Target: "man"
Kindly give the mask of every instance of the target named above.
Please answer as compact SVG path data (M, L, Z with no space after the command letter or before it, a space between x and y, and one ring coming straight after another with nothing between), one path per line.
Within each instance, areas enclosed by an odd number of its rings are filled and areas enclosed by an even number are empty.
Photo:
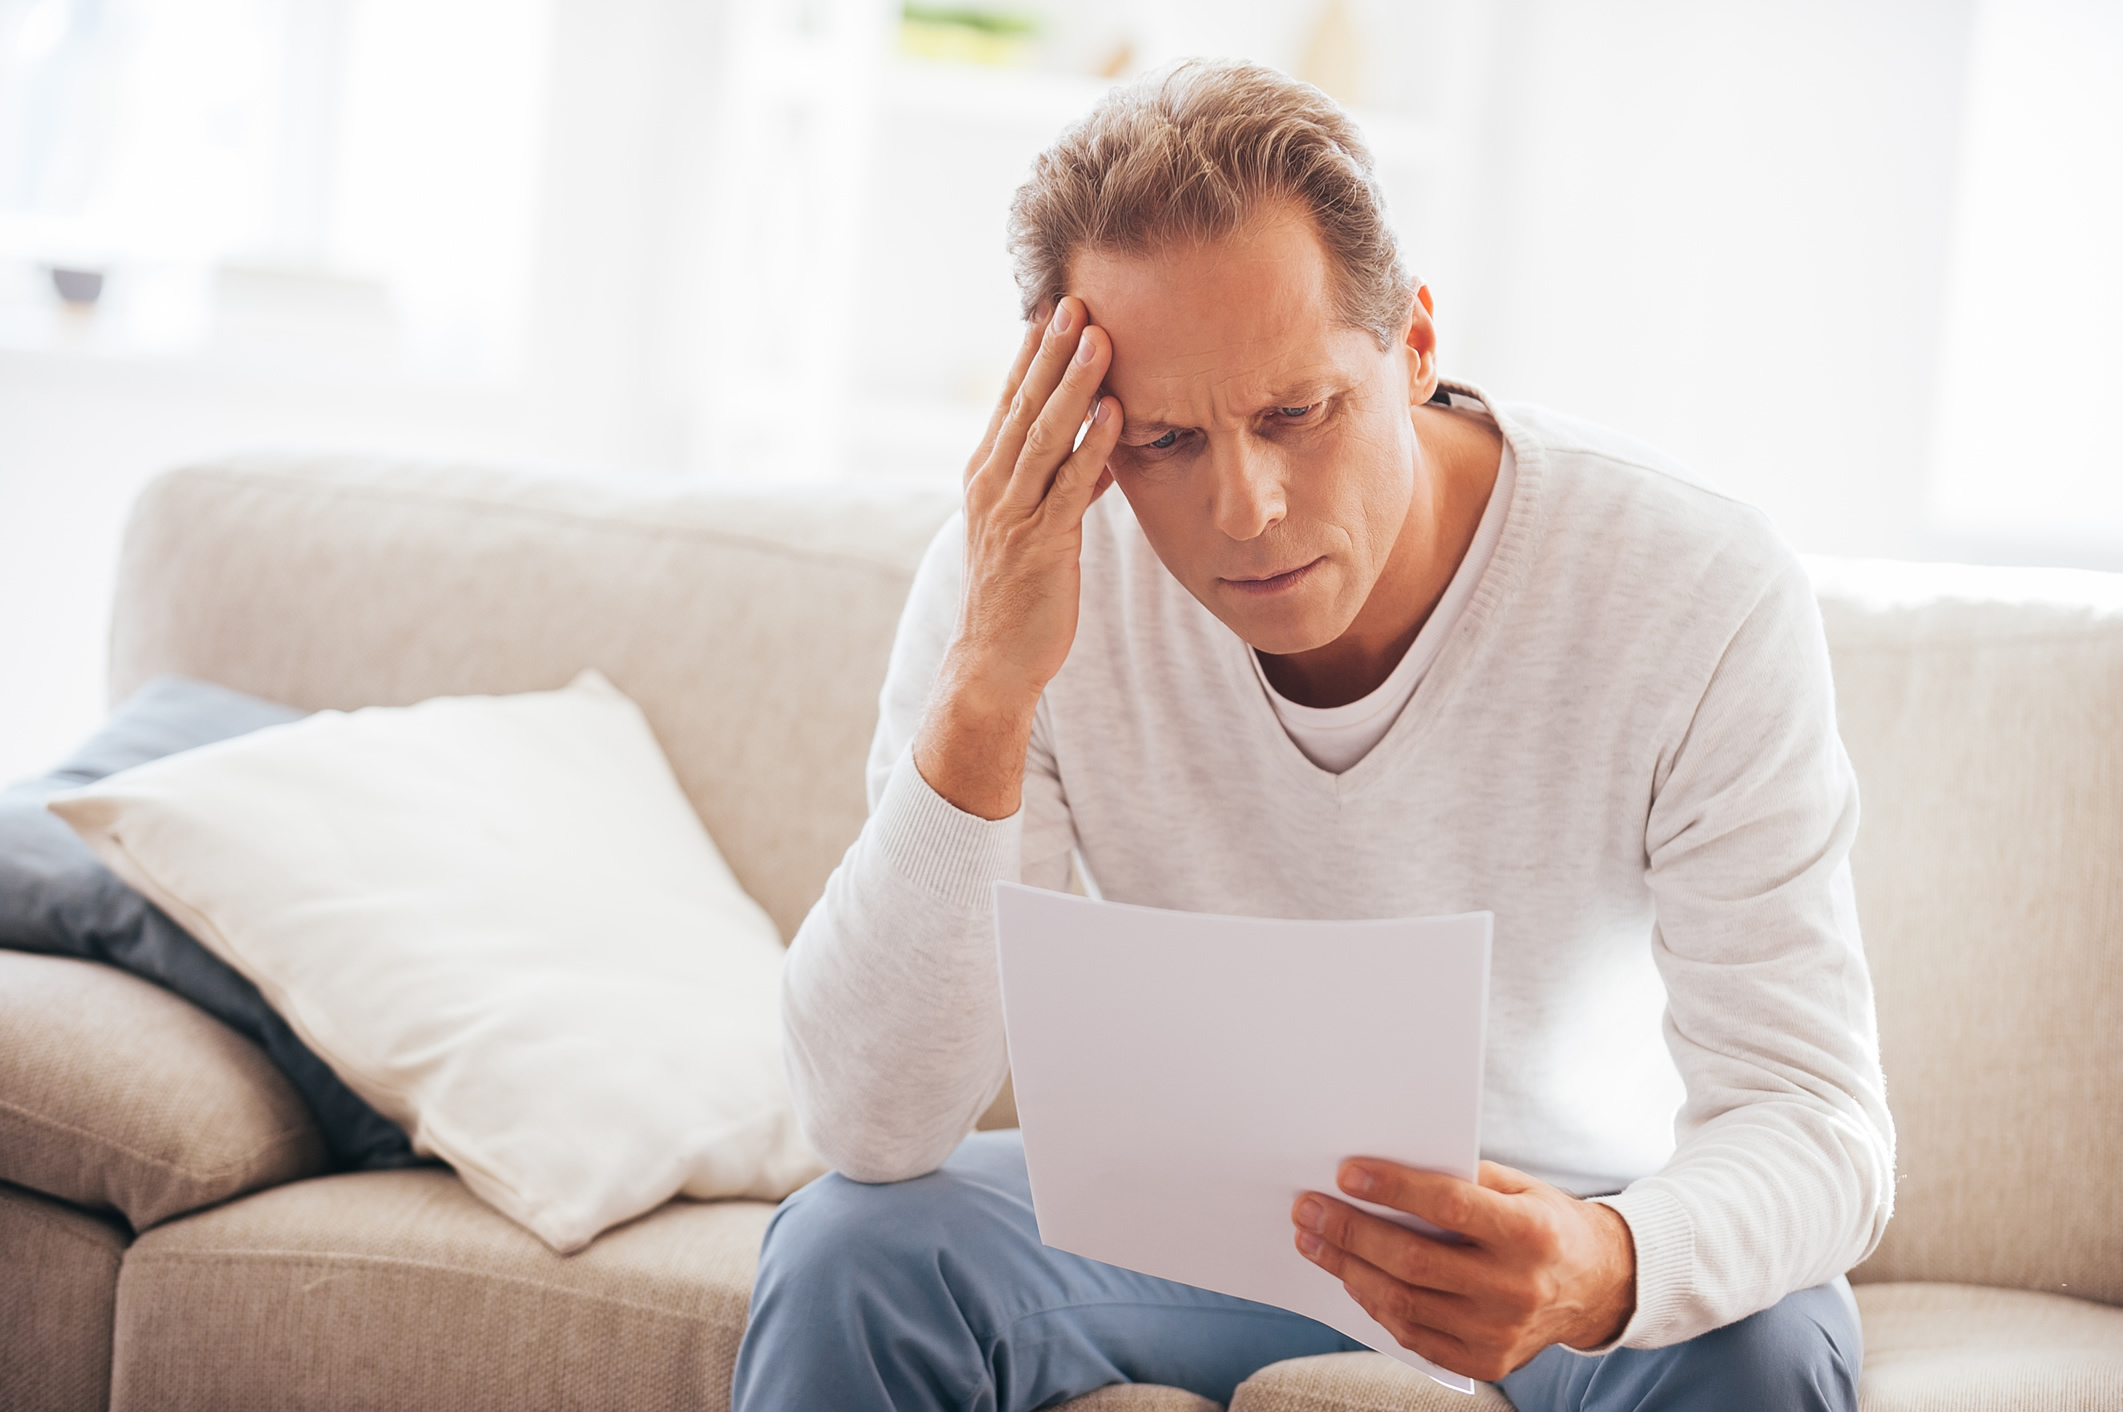
M1343 1165L1338 1187L1465 1235L1438 1243L1317 1192L1293 1204L1293 1256L1318 1262L1409 1349L1503 1388L1520 1410L1854 1407L1860 1330L1842 1273L1875 1246L1891 1206L1892 1143L1847 863L1858 811L1809 582L1762 518L1611 434L1440 380L1430 296L1406 276L1354 127L1318 92L1251 65L1193 64L1119 92L1042 157L1013 207L1012 242L1032 327L966 482L964 513L932 545L901 621L871 762L871 817L791 948L783 998L790 1071L807 1134L838 1171L789 1200L769 1232L736 1384L737 1408L1034 1408L1125 1380L1179 1385L1220 1401L1262 1364L1356 1345L1303 1317L1096 1264L1039 1245L1015 1133L966 1134L1006 1078L990 907L997 879L1065 887L1073 863L1110 900L1228 914L1375 917L1495 911L1483 1164L1477 1185L1363 1158Z

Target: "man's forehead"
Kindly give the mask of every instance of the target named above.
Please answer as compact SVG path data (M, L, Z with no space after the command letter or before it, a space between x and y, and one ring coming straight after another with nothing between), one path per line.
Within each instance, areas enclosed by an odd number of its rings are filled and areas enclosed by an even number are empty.
M1259 223L1220 241L1169 246L1148 254L1087 252L1072 262L1072 283L1094 323L1106 330L1114 349L1106 389L1121 399L1128 425L1147 425L1212 400L1225 409L1284 405L1322 384L1348 379L1352 338L1376 351L1367 334L1348 328L1332 298L1325 255L1308 220L1298 218Z
M1169 336L1175 347L1207 348L1287 339L1292 333L1333 321L1333 304L1326 256L1307 220L1293 219L1258 224L1216 241L1171 243L1148 252L1083 251L1071 263L1071 287L1090 307L1092 319L1117 334Z
M1202 426L1205 419L1222 416L1247 417L1274 407L1306 405L1349 388L1363 375L1362 354L1377 355L1369 335L1328 318L1282 322L1251 336L1232 336L1240 331L1206 321L1153 326L1106 325L1114 355L1102 391L1121 400L1125 431ZM1091 308L1092 321L1101 322L1097 309Z

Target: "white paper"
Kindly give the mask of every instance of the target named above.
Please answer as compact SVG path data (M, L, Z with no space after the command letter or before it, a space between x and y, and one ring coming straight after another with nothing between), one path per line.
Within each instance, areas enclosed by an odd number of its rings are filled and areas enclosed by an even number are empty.
M1047 1245L1132 1270L1301 1312L1464 1392L1474 1384L1401 1347L1331 1276L1296 1252L1289 1209L1302 1190L1337 1194L1338 1164L1353 1156L1379 1157L1472 1180L1476 1177L1492 915L1486 911L1442 918L1371 921L1283 921L1170 912L999 883L996 896L1003 1001L1016 1100L1041 1238ZM1413 1226L1413 1219L1372 1206L1380 1214Z

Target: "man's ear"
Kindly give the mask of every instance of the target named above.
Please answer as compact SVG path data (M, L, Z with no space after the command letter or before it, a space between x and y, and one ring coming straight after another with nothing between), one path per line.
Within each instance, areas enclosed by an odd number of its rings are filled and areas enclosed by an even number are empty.
M1409 382L1409 405L1415 406L1427 403L1437 392L1440 378L1436 354L1437 346L1432 297L1426 285L1419 280L1415 284L1409 308L1408 321L1402 336L1402 346L1406 353Z

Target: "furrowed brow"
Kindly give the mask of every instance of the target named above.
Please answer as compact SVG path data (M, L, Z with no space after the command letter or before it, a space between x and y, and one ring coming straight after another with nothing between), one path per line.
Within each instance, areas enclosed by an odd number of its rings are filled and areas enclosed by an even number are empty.
M1169 431L1188 430L1185 427L1157 419L1124 417L1121 432L1123 438L1130 436L1144 436L1153 440Z
M1276 393L1249 415L1258 416L1282 407L1309 406L1347 392L1353 384L1346 379L1332 376L1314 376ZM1120 435L1124 438L1141 437L1153 440L1169 431L1189 431L1193 424L1172 423L1161 418L1126 416L1125 412ZM1102 388L1100 396L1109 395Z
M1282 407L1310 406L1347 390L1345 385L1332 378L1313 378L1277 393L1258 410L1262 412Z

